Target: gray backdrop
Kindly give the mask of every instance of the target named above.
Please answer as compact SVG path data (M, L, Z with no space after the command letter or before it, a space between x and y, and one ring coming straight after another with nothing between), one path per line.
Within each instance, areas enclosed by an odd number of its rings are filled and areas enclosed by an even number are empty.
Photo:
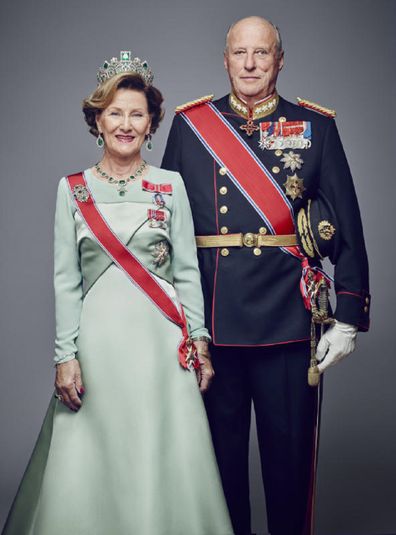
M224 94L229 86L221 63L224 33L232 20L255 13L269 17L281 28L286 52L286 64L279 81L279 93L293 101L298 95L337 109L337 120L359 196L371 266L372 328L368 334L360 334L355 355L327 373L322 423L317 502L317 534L367 534L396 532L395 383L396 364L391 336L395 331L394 222L395 186L395 82L395 2L383 0L286 1L230 0L226 2L174 0L160 3L120 0L49 0L37 1L2 0L0 8L1 91L1 189L0 193L1 307L1 475L1 526L33 446L52 391L54 316L52 285L52 230L56 187L60 176L92 165L99 157L93 138L87 132L80 109L81 100L94 88L97 67L122 49L132 49L134 54L148 59L155 72L155 82L166 98L166 118L154 140L155 148L149 161L159 165L175 105L209 93ZM255 435L252 431L251 473L254 528L262 533L265 529L265 510Z

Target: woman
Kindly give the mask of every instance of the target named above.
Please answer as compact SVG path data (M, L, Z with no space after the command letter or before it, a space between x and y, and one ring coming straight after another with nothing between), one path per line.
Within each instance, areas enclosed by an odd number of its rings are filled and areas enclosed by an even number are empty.
M2 535L230 535L232 531L217 470L200 392L207 388L213 374L207 350L208 333L204 327L203 305L190 208L180 175L150 166L142 159L141 150L144 141L150 149L151 139L162 117L162 95L152 84L152 74L146 63L123 51L119 62L115 57L98 72L99 87L84 102L83 109L90 131L104 150L100 162L83 173L64 178L59 183L55 222L56 367L56 394L50 406L36 446Z

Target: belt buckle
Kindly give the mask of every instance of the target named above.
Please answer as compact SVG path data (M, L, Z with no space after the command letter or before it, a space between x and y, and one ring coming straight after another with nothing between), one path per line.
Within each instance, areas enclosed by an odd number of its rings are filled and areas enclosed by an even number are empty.
M250 233L244 233L242 240L244 246L249 247L257 247L258 245L258 235L253 233L248 232Z

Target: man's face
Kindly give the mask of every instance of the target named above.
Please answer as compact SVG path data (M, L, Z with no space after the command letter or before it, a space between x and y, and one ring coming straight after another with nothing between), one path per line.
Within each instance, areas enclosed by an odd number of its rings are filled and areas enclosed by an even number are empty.
M235 94L248 102L252 100L257 101L269 96L274 91L278 74L283 66L283 52L279 57L276 45L276 32L270 24L259 21L245 20L237 23L231 30L228 37L228 44L224 56L224 64L229 76L232 87Z

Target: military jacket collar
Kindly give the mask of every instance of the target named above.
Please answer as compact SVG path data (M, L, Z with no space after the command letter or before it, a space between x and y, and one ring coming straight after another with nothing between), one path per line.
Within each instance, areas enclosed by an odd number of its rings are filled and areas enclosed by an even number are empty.
M239 115L245 118L250 119L259 119L271 114L275 111L278 105L279 99L278 93L275 90L274 93L268 97L257 102L255 104L253 108L249 108L247 104L233 93L229 94L229 104L232 110Z

